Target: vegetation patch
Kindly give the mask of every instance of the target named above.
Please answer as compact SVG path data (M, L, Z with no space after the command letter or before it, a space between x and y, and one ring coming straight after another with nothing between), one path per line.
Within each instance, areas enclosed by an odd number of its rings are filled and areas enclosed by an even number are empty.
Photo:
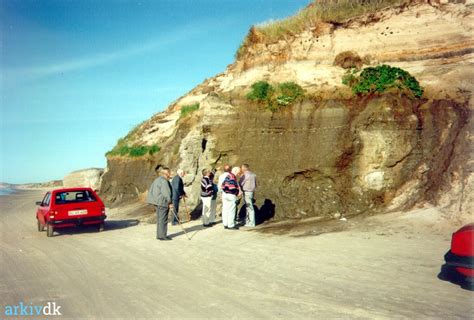
M198 110L200 106L199 103L197 103L190 105L186 105L181 107L180 118L184 118L188 116L190 114Z
M111 156L134 157L141 157L147 155L152 155L160 151L160 147L156 145L147 146L143 145L138 145L130 146L126 144L125 139L121 138L118 142L116 146L110 151L106 153L106 156Z
M258 81L251 86L251 90L247 95L247 99L265 105L265 107L273 112L277 111L282 107L290 105L297 101L301 101L305 95L303 88L294 82L290 82L278 83L273 85L265 81Z
M274 43L287 37L316 27L321 23L332 23L339 24L352 18L367 14L374 13L382 9L392 7L396 7L414 2L413 0L313 0L307 7L301 10L294 16L281 20L273 21L269 23L252 27L236 53L236 59L243 57L249 46L256 43Z
M274 93L274 89L272 85L265 81L259 81L254 83L251 87L251 91L247 94L247 98L252 101L256 101L262 103L262 102L266 102L273 94Z
M405 70L387 65L381 65L374 67L368 67L363 69L358 75L359 70L353 69L349 70L343 78L342 83L351 87L354 94L359 94L361 95L373 93L381 93L386 91L386 90L394 88L406 93L411 96L419 98L423 95L423 89L417 80Z

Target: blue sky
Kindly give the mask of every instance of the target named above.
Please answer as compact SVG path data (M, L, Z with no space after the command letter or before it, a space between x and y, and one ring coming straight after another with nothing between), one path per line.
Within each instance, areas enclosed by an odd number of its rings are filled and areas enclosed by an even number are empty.
M88 1L74 0L2 0L0 4L0 128L1 132L0 151L0 181L14 183L39 182L62 178L69 172L85 168L106 166L105 153L115 145L116 141L137 124L163 110L173 101L207 78L223 71L227 65L233 62L235 52L251 25L292 15L309 3L309 0L193 0L115 1L92 0Z

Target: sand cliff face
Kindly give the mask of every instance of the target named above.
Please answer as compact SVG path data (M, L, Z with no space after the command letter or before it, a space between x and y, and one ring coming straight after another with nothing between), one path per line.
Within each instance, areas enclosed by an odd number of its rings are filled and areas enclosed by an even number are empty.
M102 179L101 193L108 202L114 204L142 199L154 176L154 168L158 165L184 168L188 173L185 179L192 209L198 207L200 170L228 163L234 164L249 163L258 177L257 208L265 203L274 205L277 217L336 216L373 211L402 209L427 201L449 208L448 213L453 217L465 220L471 219L472 205L472 88L474 49L472 34L472 1L458 4L447 4L437 8L427 4L387 10L338 25L325 24L273 44L253 43L241 57L223 73L207 80L168 108L141 125L131 139L130 143L150 145L157 144L163 149L157 154L136 159L109 156L107 170ZM416 77L426 91L422 99L414 99L397 92L361 97L355 96L340 81L346 70L334 64L335 57L343 51L352 51L359 55L365 66L385 63L405 69ZM259 80L274 82L294 81L306 90L306 99L275 113L248 102L245 96L251 84ZM200 102L199 110L180 120L180 107Z
M98 168L91 168L89 169L85 169L72 172L63 178L63 186L67 188L80 187L89 187L93 189L99 189L101 182L101 176L105 170Z

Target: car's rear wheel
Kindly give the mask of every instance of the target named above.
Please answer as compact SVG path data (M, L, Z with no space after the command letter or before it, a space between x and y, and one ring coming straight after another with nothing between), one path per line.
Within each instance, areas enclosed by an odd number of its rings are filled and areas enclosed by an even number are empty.
M105 227L105 223L100 223L98 226L98 231L100 232L104 231Z
M47 237L52 237L54 232L54 227L50 224L48 224L47 227Z
M43 226L40 221L38 220L40 219L37 219L37 223L38 231L41 232L45 230L44 224Z

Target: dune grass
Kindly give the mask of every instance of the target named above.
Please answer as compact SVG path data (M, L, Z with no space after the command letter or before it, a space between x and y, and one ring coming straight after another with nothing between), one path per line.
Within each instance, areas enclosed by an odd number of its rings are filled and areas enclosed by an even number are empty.
M313 0L307 7L301 10L295 15L288 18L252 27L249 33L244 40L237 52L235 57L240 58L246 51L246 49L250 44L258 42L265 43L274 43L282 39L286 36L296 34L315 26L319 23L324 22L341 23L351 18L378 11L378 10L390 7L394 7L415 2L417 0Z

